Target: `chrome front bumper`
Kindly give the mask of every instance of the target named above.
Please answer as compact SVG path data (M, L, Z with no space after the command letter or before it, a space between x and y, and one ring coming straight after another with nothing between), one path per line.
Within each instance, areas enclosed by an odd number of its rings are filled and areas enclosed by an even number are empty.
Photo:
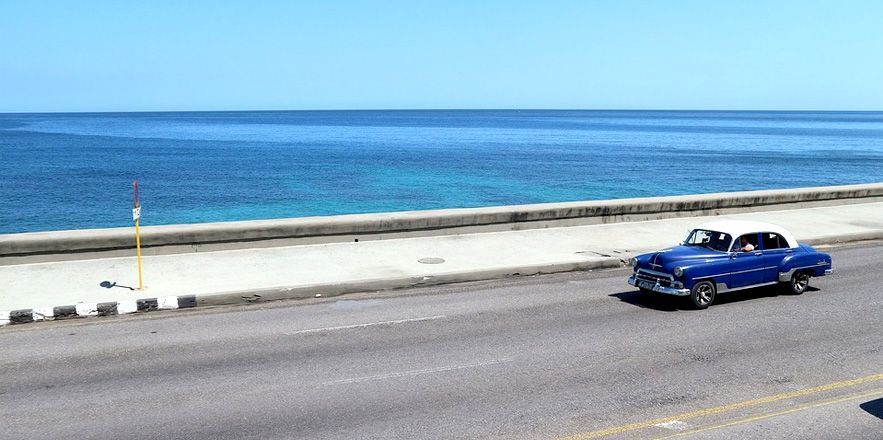
M689 289L677 289L675 288L662 286L658 282L654 284L643 280L637 280L634 275L633 275L628 278L628 283L633 286L640 288L644 288L652 291L675 296L687 296L691 293Z

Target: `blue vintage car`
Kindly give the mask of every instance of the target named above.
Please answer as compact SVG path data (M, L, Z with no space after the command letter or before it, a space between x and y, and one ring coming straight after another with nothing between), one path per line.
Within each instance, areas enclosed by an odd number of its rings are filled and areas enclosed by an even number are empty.
M655 252L639 255L630 260L635 272L628 280L629 284L643 291L690 297L694 305L700 309L708 307L714 300L717 293L787 282L787 289L794 294L801 294L807 289L811 277L829 275L832 271L832 261L830 255L819 252L807 245L798 243L790 233L780 226L766 223L728 220L702 224L693 229L680 245Z

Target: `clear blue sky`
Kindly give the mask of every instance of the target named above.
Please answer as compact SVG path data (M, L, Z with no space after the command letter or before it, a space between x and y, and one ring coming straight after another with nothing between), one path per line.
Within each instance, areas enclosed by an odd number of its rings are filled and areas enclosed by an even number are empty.
M302 1L56 1L0 0L0 112L274 109L517 108L764 109L883 110L883 1L587 1Z

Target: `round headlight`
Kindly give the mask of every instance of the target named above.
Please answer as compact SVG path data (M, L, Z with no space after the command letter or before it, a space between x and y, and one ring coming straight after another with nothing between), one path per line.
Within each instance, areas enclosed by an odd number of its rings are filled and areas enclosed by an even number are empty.
M678 277L682 276L683 274L683 269L680 267L675 267L673 270L674 275Z
M637 266L637 260L635 257L631 257L633 258L630 258L629 263L632 266L630 267L636 268Z

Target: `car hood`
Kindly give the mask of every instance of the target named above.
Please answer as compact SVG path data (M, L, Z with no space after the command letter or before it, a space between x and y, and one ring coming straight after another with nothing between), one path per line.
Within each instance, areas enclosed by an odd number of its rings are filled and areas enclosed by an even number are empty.
M655 252L642 255L638 257L639 267L660 271L669 272L676 264L684 262L688 260L701 260L724 257L726 254L722 252L714 251L702 246L676 246Z

